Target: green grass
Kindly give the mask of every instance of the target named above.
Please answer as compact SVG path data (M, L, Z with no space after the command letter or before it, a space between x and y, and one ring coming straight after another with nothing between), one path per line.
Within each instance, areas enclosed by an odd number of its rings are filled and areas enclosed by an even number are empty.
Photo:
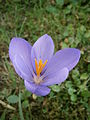
M0 100L7 104L4 105L0 103L0 119L3 120L24 120L22 119L29 120L31 119L38 120L89 120L90 118L89 114L90 110L90 55L89 57L90 51L89 41L90 39L90 32L89 28L90 24L89 11L90 13L89 2L86 0L83 2L74 2L74 0L68 2L64 2L60 3L56 0L56 2L53 0L44 2L44 0L39 0L39 3L37 0L31 1L27 0L25 1L21 0L5 1L4 2L1 0L0 3ZM33 45L36 40L41 36L46 33L50 35L54 41L55 45L55 52L60 49L67 47L73 47L77 48L81 50L81 58L79 64L75 68L75 69L71 71L69 76L67 80L59 86L51 86L52 91L48 96L44 97L38 97L34 100L31 93L26 90L24 86L23 81L15 72L13 68L12 64L9 59L8 50L10 41L12 37L20 37L24 38L28 41ZM11 98L8 102L8 98ZM19 98L19 100L15 99L15 98ZM8 108L7 105L11 105ZM15 109L17 110L13 110L12 107Z

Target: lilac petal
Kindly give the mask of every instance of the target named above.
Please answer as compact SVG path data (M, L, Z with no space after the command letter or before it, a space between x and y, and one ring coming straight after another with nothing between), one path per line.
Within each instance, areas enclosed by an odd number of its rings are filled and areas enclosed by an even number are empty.
M50 93L50 89L49 88L45 86L37 85L35 83L31 83L25 80L24 83L27 90L37 95L38 96L45 96Z
M38 86L34 83L31 83L26 80L24 80L24 83L27 90L33 93L35 93L35 89L36 90Z
M54 73L50 75L45 78L44 79L44 83L43 81L42 85L49 86L55 84L59 84L63 82L67 79L69 72L70 71L66 68L63 68L63 69L59 71L56 73Z
M49 76L47 75L52 74L60 70L61 69L65 68L64 67L68 68L69 71L73 69L79 61L80 57L80 51L78 49L72 48L67 48L62 50L61 50L57 52L56 53L51 59L49 63L48 64L47 68L44 74L44 76Z
M17 74L23 79L26 80L33 81L33 78L30 70L28 66L25 62L23 57L18 55L15 55L15 57L13 61L13 65Z
M50 88L49 88L45 86L40 86L40 84L36 90L35 90L34 94L36 94L38 96L45 96L49 94L50 92Z
M28 42L21 38L13 38L10 43L9 50L9 56L11 60L18 75L24 79L26 79L30 78L32 69L31 60L31 48L32 48L30 44Z
M31 57L34 69L35 69L35 57L39 63L40 58L41 60L42 58L43 63L47 60L49 60L52 56L54 52L54 44L51 37L46 34L42 36L35 42L35 43L32 48L31 53Z

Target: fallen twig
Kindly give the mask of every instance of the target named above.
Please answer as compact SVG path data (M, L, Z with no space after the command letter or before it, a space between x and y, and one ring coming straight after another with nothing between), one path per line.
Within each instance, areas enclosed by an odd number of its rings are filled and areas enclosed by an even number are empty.
M7 108L13 110L17 110L15 108L10 105L6 103L1 100L0 99L0 104L3 104L1 105Z

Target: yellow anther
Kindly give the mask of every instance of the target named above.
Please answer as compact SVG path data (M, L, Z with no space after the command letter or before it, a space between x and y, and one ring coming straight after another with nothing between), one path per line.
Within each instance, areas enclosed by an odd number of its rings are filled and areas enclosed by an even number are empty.
M47 60L46 60L43 65L43 69L44 68L47 62Z
M40 58L39 62L39 66L43 65L42 64L42 60Z
M45 64L43 64L41 59L40 58L39 63L38 65L37 61L35 57L35 64L37 76L40 76L40 74L45 66L47 62L47 60L43 63Z

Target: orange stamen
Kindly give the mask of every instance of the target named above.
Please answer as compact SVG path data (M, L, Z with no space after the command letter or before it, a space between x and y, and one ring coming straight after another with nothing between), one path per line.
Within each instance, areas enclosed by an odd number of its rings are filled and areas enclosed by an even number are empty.
M43 65L42 64L42 60L40 58L39 62L39 66Z
M47 62L47 60L43 63L45 64L43 64L41 59L40 58L39 63L38 65L37 61L35 57L35 64L37 76L40 76L40 74L45 66Z

